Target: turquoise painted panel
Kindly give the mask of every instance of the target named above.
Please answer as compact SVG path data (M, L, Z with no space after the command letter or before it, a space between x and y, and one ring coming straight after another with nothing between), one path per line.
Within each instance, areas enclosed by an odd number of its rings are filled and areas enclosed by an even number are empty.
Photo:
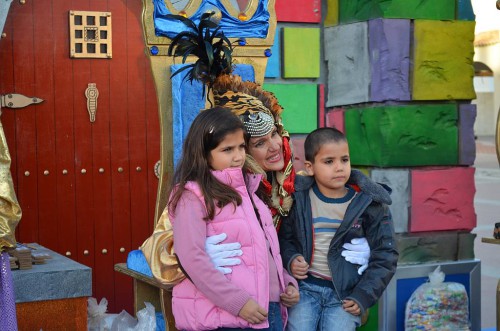
M280 39L281 34L281 30L277 28L275 35L274 43L271 49L272 56L268 58L265 74L265 78L276 78L280 77L281 57L281 43Z

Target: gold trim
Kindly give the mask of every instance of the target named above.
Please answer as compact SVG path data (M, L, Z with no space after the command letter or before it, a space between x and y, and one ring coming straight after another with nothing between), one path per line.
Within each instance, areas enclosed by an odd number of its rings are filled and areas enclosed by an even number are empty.
M144 38L147 47L163 45L170 45L170 39L166 37L156 36L154 28L154 22L153 17L154 9L153 2L149 0L143 0L143 10L142 14ZM256 46L260 46L268 48L272 46L274 42L274 37L276 30L277 22L275 8L275 0L268 0L268 11L270 15L268 34L266 38L247 38L247 45ZM191 0L186 7L184 11L185 11L189 18L195 11L194 4L201 2L198 0ZM254 15L258 5L258 2L263 0L250 0L249 5L246 7L251 9L247 14L249 17ZM226 9L228 8L225 4L229 2L228 0L221 0ZM229 38L232 43L239 38ZM235 17L237 17L239 13L236 13ZM179 12L176 9L175 12Z
M252 18L254 15L258 7L259 1L260 0L249 0L249 1L246 8L245 9L240 11L238 8L238 10L233 7L230 0L220 0L221 4L224 6L231 16L238 18L238 17L240 13L244 13L248 18L248 20Z
M174 170L173 164L172 107L171 102L172 98L170 73L170 66L175 63L181 63L181 59L175 59L167 56L167 52L170 39L156 36L154 30L153 10L154 12L153 2L149 0L143 0L143 10L142 14L143 34L146 47L145 51L150 60L157 96L160 127L160 156L161 168L158 186L155 214L155 225L167 203L167 185L169 176ZM248 64L254 66L255 80L259 85L263 83L268 58L264 54L265 49L271 47L274 42L274 36L276 28L275 0L268 0L268 10L270 15L268 35L265 39L255 38L247 38L247 46L237 46L233 53L234 64ZM200 0L191 0L184 9L188 16L192 14L191 10L195 10L195 4L200 4ZM251 0L246 8L250 8L253 15L257 8L259 0ZM151 46L156 46L159 51L157 55L151 55L150 50ZM193 59L188 58L186 62L192 62ZM238 38L229 38L234 42ZM223 4L227 4L227 0L223 0Z
M500 108L497 115L496 131L495 142L497 158L500 165Z
M172 14L179 15L181 11L185 12L188 18L192 16L198 9L201 5L202 4L202 0L190 0L183 9L179 10L178 10L172 5L170 1L166 0L164 0L165 5Z

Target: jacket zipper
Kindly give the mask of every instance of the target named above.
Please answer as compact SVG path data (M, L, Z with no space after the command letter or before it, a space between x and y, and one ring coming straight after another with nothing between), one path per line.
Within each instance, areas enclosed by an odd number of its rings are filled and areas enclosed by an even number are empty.
M334 241L330 243L330 247L334 246L336 243L348 233L348 230L352 222L353 221L350 221L346 231L343 232L339 237L335 239L335 236L333 239ZM353 220L361 214L366 208L369 205L370 201L366 200L366 201L359 210L358 213L356 213L352 219ZM335 278L332 273L332 283L335 291L340 301L343 303L343 298L341 297L337 287L334 280Z

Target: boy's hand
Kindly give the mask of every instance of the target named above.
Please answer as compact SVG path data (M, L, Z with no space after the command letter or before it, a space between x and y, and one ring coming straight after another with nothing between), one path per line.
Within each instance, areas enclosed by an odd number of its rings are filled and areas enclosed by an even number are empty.
M355 316L359 316L361 314L361 310L357 303L355 301L351 300L343 300L343 309L347 312Z
M294 286L290 284L291 285L288 285L285 291L285 292L280 294L281 302L284 306L289 307L291 307L299 302L300 296L298 289Z
M297 279L305 279L307 278L307 274L309 267L308 263L305 260L303 256L297 256L292 262L290 267L293 278L294 277Z
M249 299L245 304L240 311L238 315L245 320L250 323L254 324L258 324L264 322L267 318L268 312L255 301L253 299Z

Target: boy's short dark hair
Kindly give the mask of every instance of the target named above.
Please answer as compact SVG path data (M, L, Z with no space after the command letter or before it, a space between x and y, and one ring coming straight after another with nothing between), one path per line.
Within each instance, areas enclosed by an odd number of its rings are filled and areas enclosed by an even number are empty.
M319 128L309 133L307 136L304 144L305 156L306 161L314 163L314 159L321 147L323 145L329 142L347 142L346 136L342 132L335 128L331 127L325 127L323 128Z

